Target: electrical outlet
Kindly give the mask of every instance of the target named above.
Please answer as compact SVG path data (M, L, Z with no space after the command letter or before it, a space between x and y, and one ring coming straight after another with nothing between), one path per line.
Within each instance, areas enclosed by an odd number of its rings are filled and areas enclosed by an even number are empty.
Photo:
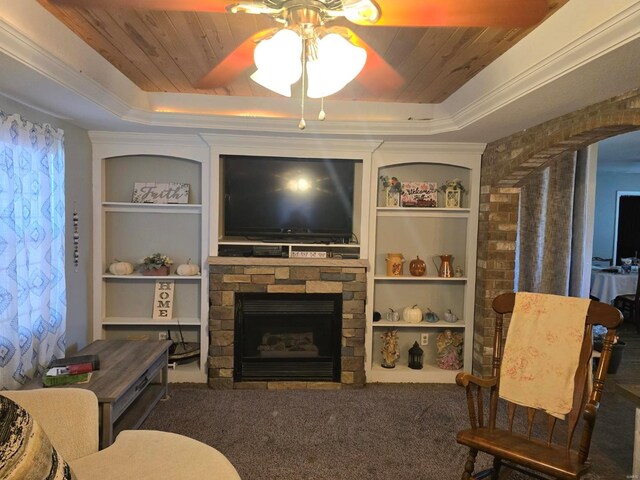
M168 335L167 332L159 332L158 335L158 339L161 340L166 340L168 339Z
M422 333L421 336L421 345L426 346L424 345L428 345L429 337L427 333Z

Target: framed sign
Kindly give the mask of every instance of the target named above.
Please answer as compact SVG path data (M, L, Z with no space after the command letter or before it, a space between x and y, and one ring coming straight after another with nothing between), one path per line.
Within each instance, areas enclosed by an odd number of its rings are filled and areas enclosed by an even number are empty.
M155 286L155 291L153 309L153 320L172 320L172 315L174 292L174 280L165 281L167 280L157 280Z
M175 183L135 182L132 203L139 203L168 204L187 204L189 195L190 185L185 183Z
M410 181L408 182L402 182L402 194L401 201L403 207L437 207L437 183L433 182L419 181Z

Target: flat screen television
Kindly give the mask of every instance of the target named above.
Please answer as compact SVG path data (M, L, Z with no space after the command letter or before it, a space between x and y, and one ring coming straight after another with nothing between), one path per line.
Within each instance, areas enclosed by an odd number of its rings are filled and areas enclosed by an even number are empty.
M278 157L225 155L221 157L222 165L224 216L223 236L228 237L241 236L251 240L336 243L349 243L353 232L353 224L355 160L311 158L286 158Z

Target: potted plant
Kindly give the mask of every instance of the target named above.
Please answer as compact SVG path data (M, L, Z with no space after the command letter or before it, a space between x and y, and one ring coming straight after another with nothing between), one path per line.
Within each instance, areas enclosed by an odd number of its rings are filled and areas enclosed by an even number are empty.
M383 206L391 207L395 207L400 206L400 196L402 192L401 183L395 176L390 177L388 176L380 176L380 180L382 184L385 193L384 198Z
M172 259L165 255L160 253L155 253L144 258L136 267L144 276L164 276L169 275L169 268L173 263Z
M461 201L461 197L465 190L462 184L460 179L456 178L452 180L447 180L439 189L444 193L445 197L445 207L450 208L458 208L462 206Z
M607 372L609 374L615 374L620 366L623 357L624 349L626 345L625 342L621 341L617 334L614 339L609 366ZM604 338L607 332L607 328L600 325L595 325L593 329L594 349L597 352L601 352L603 347ZM597 362L596 364L593 366L597 366Z

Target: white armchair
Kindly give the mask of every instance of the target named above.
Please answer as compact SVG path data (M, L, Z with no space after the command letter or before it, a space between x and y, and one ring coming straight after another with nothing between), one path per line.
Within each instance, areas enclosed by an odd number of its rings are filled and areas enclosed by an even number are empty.
M27 410L42 428L62 458L67 461L78 480L155 479L189 480L200 478L225 480L240 479L236 470L223 454L206 444L181 435L166 432L139 430L121 432L112 445L102 451L98 450L98 435L99 418L97 397L91 391L73 388L50 388L37 390L0 392Z

